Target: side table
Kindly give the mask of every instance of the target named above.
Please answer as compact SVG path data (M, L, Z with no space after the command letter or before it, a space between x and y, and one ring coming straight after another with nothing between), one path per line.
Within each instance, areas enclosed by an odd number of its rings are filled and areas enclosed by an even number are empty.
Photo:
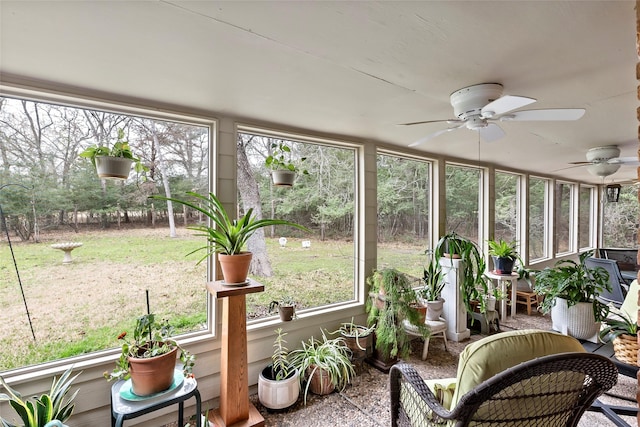
M181 386L170 392L143 400L133 401L123 399L120 394L120 390L126 382L124 380L120 380L113 384L111 388L111 427L122 427L125 420L132 419L168 406L178 403L178 426L183 426L184 408L184 402L194 396L196 400L196 426L201 427L201 399L195 378L185 378Z
M505 298L499 301L499 313L502 321L506 321L507 311L507 301L506 297L507 293L507 283L511 281L511 295L510 299L511 305L511 318L515 317L516 311L516 297L518 273L512 273L508 275L497 274L491 271L488 271L484 274L489 278L498 282L498 285Z

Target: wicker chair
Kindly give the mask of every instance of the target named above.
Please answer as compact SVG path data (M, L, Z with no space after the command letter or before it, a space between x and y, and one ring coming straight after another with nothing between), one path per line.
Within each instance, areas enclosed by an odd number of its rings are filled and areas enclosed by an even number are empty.
M404 363L396 365L390 371L391 411L392 426L538 426L542 427L565 426L576 426L581 416L601 393L609 389L617 382L618 372L614 364L606 358L595 354L576 351L572 352L551 354L520 363L484 380L450 403L450 409L443 405L434 392L433 382L426 383L414 368ZM505 353L493 357L505 358Z

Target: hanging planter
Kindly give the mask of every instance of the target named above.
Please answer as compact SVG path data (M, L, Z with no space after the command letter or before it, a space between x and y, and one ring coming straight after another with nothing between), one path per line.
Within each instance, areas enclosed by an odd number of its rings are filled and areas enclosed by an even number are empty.
M294 183L296 173L301 173L304 175L308 175L308 171L304 169L300 169L291 158L291 148L282 142L278 143L272 143L271 148L272 154L265 159L265 166L271 170L271 174L273 185L284 187L292 187ZM302 157L297 161L302 162L306 161L306 157Z
M118 139L111 148L101 145L97 145L89 147L79 154L79 157L89 159L96 169L98 176L102 179L115 179L124 180L128 178L133 163L136 171L140 173L149 171L148 167L143 165L139 158L134 157L128 142L124 139L125 135L123 129L118 129Z
M273 170L271 173L272 181L275 186L288 187L292 187L294 183L295 179L295 172L288 170Z
M127 179L129 175L133 161L132 159L122 157L102 156L96 156L95 160L97 173L100 178L105 179Z

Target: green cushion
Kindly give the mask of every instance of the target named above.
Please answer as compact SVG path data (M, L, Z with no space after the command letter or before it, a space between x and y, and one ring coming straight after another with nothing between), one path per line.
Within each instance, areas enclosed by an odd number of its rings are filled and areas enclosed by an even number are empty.
M571 352L586 352L579 341L574 338L554 332L539 330L518 330L491 335L469 345L460 353L456 382L456 388L449 408L455 407L459 399L465 394L484 381L505 370L519 364L535 358L558 353Z
M621 311L622 311L628 316L632 319L636 319L638 308L638 291L639 289L638 282L635 278L629 286L628 292L621 307Z

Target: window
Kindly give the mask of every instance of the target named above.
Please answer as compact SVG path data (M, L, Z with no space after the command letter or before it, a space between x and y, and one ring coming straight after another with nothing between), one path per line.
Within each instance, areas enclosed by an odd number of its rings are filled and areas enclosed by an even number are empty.
M197 219L184 217L181 211L175 211L175 237L170 237L168 215L162 204L148 199L149 195L170 190L175 197L187 190L208 191L208 159L213 123L184 117L155 115L147 117L0 97L0 198L20 277L19 282L8 245L0 244L0 309L3 314L0 361L0 371L116 347L118 333L131 329L136 318L147 312L147 290L150 308L159 318L168 318L178 333L200 331L207 327L206 264L195 265L197 258L184 256L202 244L202 238L185 229L185 224ZM113 144L120 128L133 150L150 169L147 180L133 171L127 181L100 180L90 162L77 156L84 148L98 143ZM72 263L63 264L63 253L50 246L61 242L78 242L83 244L72 252Z
M476 168L447 164L446 169L446 233L454 232L477 243L481 241L479 225L481 210L481 170Z
M519 240L520 209L519 187L520 177L514 174L496 171L495 176L495 219L494 234L496 240L502 239L508 242Z
M603 239L604 247L617 248L634 248L638 247L637 232L637 223L640 212L640 207L638 203L638 189L633 185L622 185L618 203L606 201L604 197L603 216Z
M425 261L425 251L430 244L432 231L430 210L431 178L431 162L407 158L389 154L377 154L377 209L378 227L377 262L378 268L392 267L414 276L421 277Z
M578 232L578 243L580 249L592 248L595 247L595 236L593 224L594 212L594 195L595 191L594 187L580 186L579 195L579 209Z
M529 182L529 255L530 262L548 257L549 256L547 240L548 234L548 199L547 195L548 191L548 180L540 178L530 177Z
M573 206L573 197L575 185L561 182L556 182L554 195L555 195L554 211L555 217L554 247L557 254L567 253L574 249L573 240L574 233L573 230L573 215L574 211Z
M238 134L238 209L243 212L250 208L260 209L263 217L286 219L303 225L313 231L308 233L289 227L277 227L264 231L265 254L262 265L253 264L249 276L266 286L264 292L247 295L247 318L254 320L274 316L268 309L271 301L294 300L298 311L355 301L356 297L356 262L357 258L356 209L356 149L352 146L331 141L320 141L293 135L280 135L258 129L243 127ZM307 170L308 174L297 173L293 187L277 187L273 185L265 160L272 152L274 145L285 144L290 151L284 160L290 160L301 169ZM248 245L257 245L262 233L256 233Z

